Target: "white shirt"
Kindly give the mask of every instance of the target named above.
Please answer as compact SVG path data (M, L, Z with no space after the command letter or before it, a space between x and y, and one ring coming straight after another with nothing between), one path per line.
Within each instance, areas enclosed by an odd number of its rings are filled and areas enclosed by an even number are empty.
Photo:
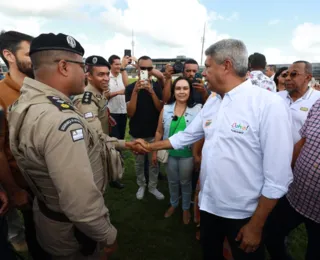
M255 71L251 71L249 75L249 77L251 80L253 85L254 85L267 90L269 91L276 92L276 86L275 82L268 77L264 74L263 75L262 71L257 70Z
M117 114L126 114L127 112L127 108L125 100L125 95L117 95L109 100L108 105L108 107L110 111L110 113ZM121 73L116 77L111 73L110 72L110 77L109 86L111 94L113 92L114 92L125 89L124 83L123 82Z
M273 82L274 80L275 74L273 74L270 78Z
M205 141L202 152L202 162L201 167L199 205L202 210L218 216L234 219L244 219L252 216L258 204L258 200L261 195L271 199L281 198L287 191L292 179L291 163L293 148L291 129L291 118L289 110L281 98L274 94L252 85L251 80L247 80L226 94L222 100L219 95L209 98L200 112L192 122L185 130L169 138L170 143L176 150L205 137Z
M294 144L298 142L301 138L301 136L299 132L306 120L309 112L314 103L320 98L320 91L318 91L312 88L309 88L307 92L300 98L298 99L294 102L293 101L289 94L286 90L278 92L278 93L285 101L290 108L291 113L292 117L292 128L293 138Z

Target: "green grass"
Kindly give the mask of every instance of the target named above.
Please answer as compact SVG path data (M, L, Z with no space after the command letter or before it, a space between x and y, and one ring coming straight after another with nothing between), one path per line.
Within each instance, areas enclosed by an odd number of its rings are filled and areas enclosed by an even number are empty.
M125 175L122 181L125 185L125 189L121 190L108 188L105 197L106 202L111 214L111 221L118 231L118 242L119 246L118 250L111 258L111 260L196 260L201 259L201 249L199 243L195 238L195 226L192 222L189 226L182 225L182 214L181 210L177 211L171 218L165 219L163 216L166 209L168 208L169 198L168 186L166 181L159 181L158 188L165 196L165 200L161 201L156 200L154 196L146 192L144 199L140 201L136 199L137 186L134 165L134 159L131 152L125 150ZM303 260L305 251L307 239L304 226L301 226L290 235L290 250L295 260Z

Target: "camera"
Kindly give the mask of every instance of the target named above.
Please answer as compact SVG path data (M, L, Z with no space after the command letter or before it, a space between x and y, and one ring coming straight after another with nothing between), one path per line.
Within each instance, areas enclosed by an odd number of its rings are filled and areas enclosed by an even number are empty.
M201 83L202 81L202 75L200 73L196 73L193 80L192 79L192 84L195 83Z
M184 64L180 61L177 61L172 65L173 69L174 72L172 73L175 74L182 73L184 69ZM165 72L165 67L164 67L159 71L164 72Z

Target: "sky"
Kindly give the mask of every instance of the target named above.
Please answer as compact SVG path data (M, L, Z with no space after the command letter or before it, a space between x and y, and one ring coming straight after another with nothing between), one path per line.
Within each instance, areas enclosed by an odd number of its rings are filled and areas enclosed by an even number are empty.
M15 30L36 36L42 33L62 33L70 35L79 41L85 50L85 57L92 55L101 55L107 59L113 54L123 57L124 49L132 49L132 31L134 31L134 56L148 55L152 58L173 58L179 55L183 55L195 59L200 63L201 57L206 58L201 52L203 31L206 30L204 46L204 50L221 39L230 38L240 39L246 44L249 54L259 52L265 55L269 64L289 63L302 59L312 62L320 62L320 21L319 17L320 1L316 0L270 0L264 1L256 0L111 0L12 0L0 1L0 30Z

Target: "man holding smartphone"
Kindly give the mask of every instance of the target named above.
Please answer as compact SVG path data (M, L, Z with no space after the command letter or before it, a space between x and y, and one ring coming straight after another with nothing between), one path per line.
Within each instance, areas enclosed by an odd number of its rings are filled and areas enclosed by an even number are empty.
M192 87L197 91L193 91L193 96L192 96L195 103L204 104L210 94L210 92L205 86L200 73L198 73L199 69L199 65L194 59L190 59L185 61L183 71L183 76L187 78L192 82ZM165 78L165 81L163 91L163 100L165 104L169 99L170 99L171 95L172 75L174 74L174 70L172 66L169 64L167 64L166 67L164 74Z
M125 94L126 98L128 116L130 119L130 130L129 132L133 139L141 138L149 142L153 142L158 122L160 112L163 106L162 97L162 91L161 84L163 80L163 76L162 73L154 69L151 58L147 56L141 56L138 61L138 72L140 76L137 81L127 86ZM136 161L135 166L137 178L137 183L139 187L138 191L136 195L137 199L141 200L144 196L146 185L146 181L144 173L144 155L136 155ZM158 166L152 165L151 152L149 155L149 182L148 186L149 192L153 194L159 200L164 199L164 195L157 190L158 176L159 171ZM159 79L156 81L151 80L152 75Z

